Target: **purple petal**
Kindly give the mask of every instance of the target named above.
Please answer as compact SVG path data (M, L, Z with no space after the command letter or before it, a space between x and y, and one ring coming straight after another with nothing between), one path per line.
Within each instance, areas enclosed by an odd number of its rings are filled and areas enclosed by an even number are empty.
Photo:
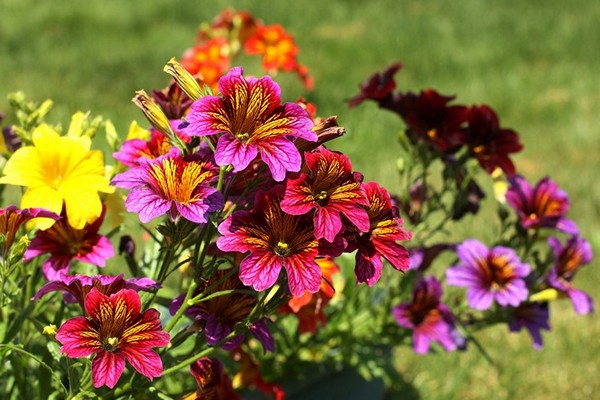
M270 170L274 180L280 182L284 180L287 171L296 172L300 170L301 162L301 157L299 152L295 145L290 140L285 137L274 137L273 139L262 141L260 144L260 149L261 159L266 163Z

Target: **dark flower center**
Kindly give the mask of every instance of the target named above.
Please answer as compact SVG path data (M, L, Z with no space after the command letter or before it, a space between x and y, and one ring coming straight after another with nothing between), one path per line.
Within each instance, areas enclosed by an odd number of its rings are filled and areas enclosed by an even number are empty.
M317 194L313 195L313 198L315 202L321 206L324 206L327 202L329 196L327 192L328 191L323 190Z
M284 257L289 255L291 251L291 250L288 244L284 242L279 241L272 250L279 256L280 256Z
M118 345L119 339L116 337L110 337L103 341L102 346L104 350L112 352L116 351L118 349Z

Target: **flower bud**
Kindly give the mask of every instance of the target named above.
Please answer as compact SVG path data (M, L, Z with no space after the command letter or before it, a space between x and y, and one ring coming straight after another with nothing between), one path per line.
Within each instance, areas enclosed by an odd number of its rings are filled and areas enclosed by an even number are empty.
M175 135L173 132L168 119L163 111L160 107L154 100L150 98L144 90L136 91L136 94L132 100L134 104L140 108L150 123L157 129L168 137L172 139Z
M202 91L197 81L175 58L171 58L165 66L163 70L174 78L177 84L186 95L192 100L196 100L203 96Z

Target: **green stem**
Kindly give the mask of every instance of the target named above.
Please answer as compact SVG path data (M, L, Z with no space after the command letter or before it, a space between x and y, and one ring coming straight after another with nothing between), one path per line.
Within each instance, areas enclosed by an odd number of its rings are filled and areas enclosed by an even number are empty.
M169 322L165 328L165 331L168 332L174 327L181 318L187 309L190 305L188 300L190 299L193 293L197 286L196 280L192 280L189 287L184 300L180 308Z

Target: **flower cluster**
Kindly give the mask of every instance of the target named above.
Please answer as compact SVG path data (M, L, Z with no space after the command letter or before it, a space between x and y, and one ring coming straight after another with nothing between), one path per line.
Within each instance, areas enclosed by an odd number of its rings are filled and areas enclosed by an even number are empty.
M569 297L577 314L588 314L594 310L593 300L572 282L578 270L592 260L591 247L568 216L569 196L547 177L532 186L517 170L511 156L522 149L517 132L501 127L496 113L487 105L469 106L452 104L453 98L429 89L417 93L396 91L394 76L402 66L396 63L365 81L350 106L370 100L400 116L404 124L400 187L393 193L355 170L349 157L329 144L346 132L334 117L318 118L316 106L302 99L286 103L273 76L277 71L297 72L308 89L313 83L305 67L298 63L294 39L279 25L265 25L248 13L227 10L198 32L197 45L164 67L173 80L165 90L138 91L133 100L151 124L145 128L133 121L123 142L110 122L76 112L66 133L44 121L49 103L37 106L16 98L18 122L6 130L2 154L6 159L0 183L25 187L19 204L0 207L0 291L2 351L28 354L29 348L47 348L50 353L36 360L52 378L53 397L146 398L151 391L157 398L185 394L185 399L237 399L244 390L257 389L273 399L284 400L285 390L277 382L318 361L328 368L361 367L361 355L373 352L367 378L387 376L380 348L411 341L415 352L424 354L437 344L447 351L466 350L478 328L504 323L510 331L529 330L536 348L542 348L541 330L549 330L550 299ZM482 169L497 182L499 237L490 242L451 235L453 225L475 216L486 194L475 178ZM267 75L256 78L231 62L242 52L260 56ZM92 149L93 138L103 126L114 162L105 164L102 152ZM44 345L24 333L32 326L50 336ZM19 363L7 363L10 374L26 376ZM17 389L26 398L29 388ZM37 383L41 391L51 386Z

